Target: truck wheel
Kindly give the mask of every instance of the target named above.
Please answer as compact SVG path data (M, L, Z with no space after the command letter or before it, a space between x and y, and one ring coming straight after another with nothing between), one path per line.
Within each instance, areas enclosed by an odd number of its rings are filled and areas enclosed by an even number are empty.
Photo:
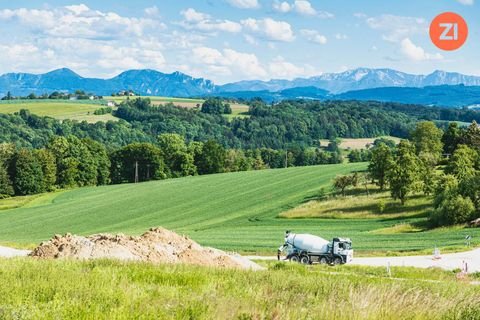
M304 255L302 257L301 255L300 262L300 263L305 264L305 265L310 264L310 258L308 256Z
M334 265L338 265L342 264L343 261L342 260L340 257L335 257L333 263Z
M320 264L325 265L329 262L327 260L326 257L321 257L319 261Z
M299 256L297 255L293 255L290 257L290 261L293 262L298 262L296 263L300 262Z

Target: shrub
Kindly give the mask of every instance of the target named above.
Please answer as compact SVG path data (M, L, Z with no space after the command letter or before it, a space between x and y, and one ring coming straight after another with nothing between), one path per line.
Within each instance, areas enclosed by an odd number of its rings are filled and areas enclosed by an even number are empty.
M475 212L475 208L473 203L470 198L465 198L460 195L457 195L450 198L446 198L442 201L438 207L433 213L431 218L433 222L438 226L460 224L468 222L472 217L473 213Z

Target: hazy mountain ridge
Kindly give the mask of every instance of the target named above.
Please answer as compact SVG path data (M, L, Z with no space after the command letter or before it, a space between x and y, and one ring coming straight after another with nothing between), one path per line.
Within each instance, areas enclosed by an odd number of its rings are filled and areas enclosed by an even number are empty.
M72 92L78 89L104 96L123 90L132 90L141 95L184 97L218 96L249 99L257 96L270 102L288 99L348 99L388 101L457 107L475 104L480 104L480 77L442 71L436 71L428 75L415 75L388 69L376 69L360 68L339 73L329 73L309 78L300 78L292 80L250 81L242 81L218 86L208 79L197 78L178 72L168 74L153 70L129 70L109 79L87 78L81 76L69 69L63 68L39 75L26 73L10 73L0 76L0 97L9 91L16 96L25 96L31 93L41 94L55 91Z
M72 92L79 89L100 95L108 95L121 90L132 90L141 95L160 95L186 97L207 94L215 90L215 86L212 81L200 78L194 78L179 72L168 74L163 73L153 70L132 70L126 71L113 78L109 79L84 78L69 69L63 68L39 75L24 73L10 73L0 76L0 94L4 95L9 91L14 95L24 96L33 92L37 94L48 93L55 91L65 91Z
M428 75L417 75L405 73L390 69L379 69L360 68L339 73L326 73L322 75L309 78L300 78L289 81L285 80L257 81L244 81L220 86L220 92L241 91L247 91L248 87L254 88L254 91L268 90L273 92L296 87L315 87L329 91L335 94L356 90L368 89L386 87L421 87L441 85L456 85L463 84L467 86L480 86L480 77L474 76L470 76L457 73L441 71L438 70Z

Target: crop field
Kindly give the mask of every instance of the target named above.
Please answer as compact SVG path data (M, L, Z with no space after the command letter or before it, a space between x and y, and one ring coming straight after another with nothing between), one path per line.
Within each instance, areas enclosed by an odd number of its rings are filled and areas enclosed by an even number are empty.
M110 114L104 115L94 115L94 111L102 107L102 101L89 101L91 100L81 101L55 100L24 100L14 101L2 101L0 104L0 113L14 113L19 111L22 109L27 109L33 114L52 117L60 120L69 119L94 123L99 121L118 120Z
M27 259L0 259L0 274L3 282L0 288L0 319L306 319L310 318L327 319L478 319L480 315L480 286L472 284L478 280L477 274L463 281L456 280L454 273L438 270L417 270L409 268L392 268L392 277L387 276L384 268L304 266L278 263L268 264L269 271L246 271L205 268L182 265L156 265L143 263L126 263L111 261L51 261Z
M466 234L472 235L475 243L480 235L480 229L446 228L414 232L397 232L398 225L425 223L425 203L412 204L405 216L397 214L403 209L387 209L383 215L342 219L326 217L279 218L280 214L317 198L320 193L330 190L331 182L336 175L366 169L366 164L361 163L256 171L191 177L154 182L78 189L51 195L46 200L38 199L27 207L0 211L0 243L18 243L23 246L45 240L56 234L69 232L86 235L103 232L120 232L128 234L139 234L151 227L162 226L187 235L204 245L245 253L274 254L282 242L285 230L316 234L328 239L337 236L351 237L356 250L362 253L374 252L386 254L401 251L432 251L434 247L461 247Z
M374 141L379 138L384 138L392 140L396 142L397 143L399 143L401 139L399 138L388 136L384 136L386 137L370 138L364 138L356 139L346 138L342 138L341 141L340 147L343 149L349 149L353 150L366 149L366 146L369 145L373 144ZM325 140L323 138L320 142L321 146L326 146L329 144L329 140Z

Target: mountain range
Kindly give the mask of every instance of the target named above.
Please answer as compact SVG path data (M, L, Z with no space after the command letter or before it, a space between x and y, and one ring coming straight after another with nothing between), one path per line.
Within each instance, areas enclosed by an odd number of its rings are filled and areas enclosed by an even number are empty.
M358 69L337 73L326 73L322 75L309 78L298 78L290 81L286 80L256 81L243 81L224 85L220 87L220 92L251 91L260 91L265 90L275 92L291 88L304 87L314 87L326 90L331 93L336 94L350 91L386 87L412 87L417 88L430 86L451 85L480 86L480 77L474 76L469 76L458 73L447 72L438 70L428 75L417 75L405 73L390 69L378 69L358 68Z
M428 75L414 75L390 69L376 69L360 68L339 73L326 73L319 76L291 80L243 81L216 86L212 81L201 78L195 78L179 72L168 74L153 70L129 70L109 79L87 78L81 76L69 69L63 68L43 74L10 73L0 76L0 96L6 95L9 90L14 96L25 96L31 93L40 94L56 91L69 92L80 90L105 96L123 90L132 90L138 94L143 95L186 97L220 96L236 98L245 98L260 97L267 101L278 101L284 99L349 99L389 101L460 107L480 103L480 77L442 71L436 71Z
M0 76L0 95L5 95L9 90L12 95L21 96L25 96L31 93L39 94L46 93L50 93L55 91L72 92L76 90L81 90L99 95L108 95L123 90L132 90L137 93L142 95L163 96L186 97L209 94L215 91L216 86L209 80L194 78L179 72L167 74L152 70L132 70L126 71L111 79L84 78L66 67L43 74L14 73L10 73Z

